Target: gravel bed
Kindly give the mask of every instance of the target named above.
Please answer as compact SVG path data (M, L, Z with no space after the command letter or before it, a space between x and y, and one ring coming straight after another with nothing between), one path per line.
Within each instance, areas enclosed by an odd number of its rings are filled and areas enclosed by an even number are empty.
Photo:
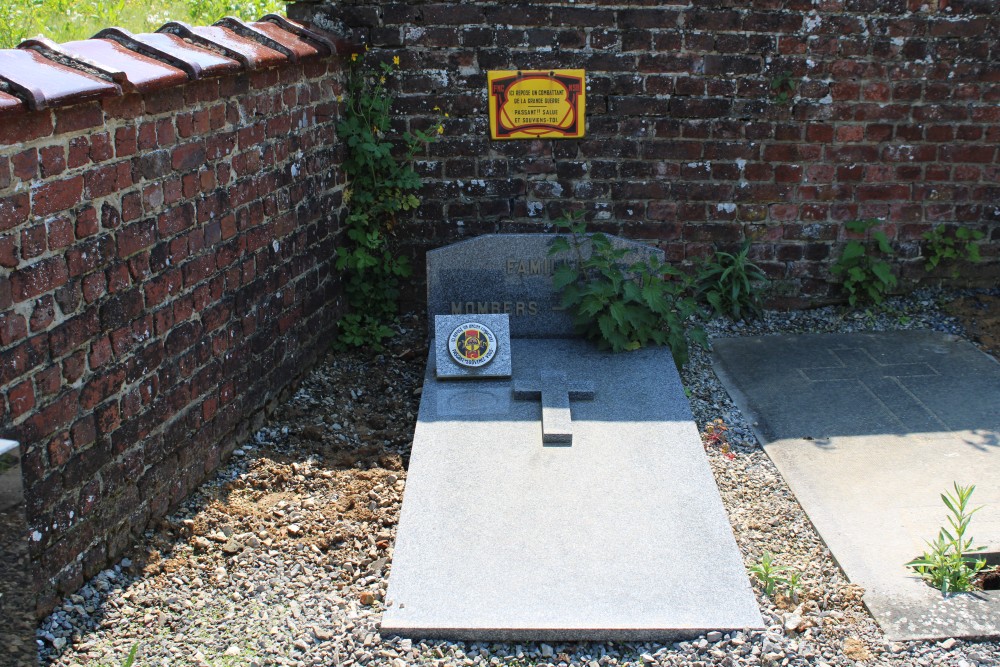
M720 418L727 426L728 454L716 443L706 442L706 450L746 565L756 563L765 551L802 573L802 588L795 599L770 599L756 588L767 629L761 632L714 633L679 643L488 643L421 641L379 636L379 625L426 355L423 320L413 315L405 320L391 351L381 355L332 354L308 376L292 399L217 474L145 538L132 554L70 596L40 625L37 635L44 665L121 665L132 644L139 644L137 665L259 666L270 665L586 665L721 665L911 665L986 666L1000 663L1000 643L962 641L889 643L861 604L862 589L848 583L743 418L712 372L709 353L696 348L682 375L700 429ZM709 337L794 333L932 329L965 336L963 325L940 308L960 292L920 291L891 300L878 312L845 311L834 307L806 311L771 312L753 323L710 322Z

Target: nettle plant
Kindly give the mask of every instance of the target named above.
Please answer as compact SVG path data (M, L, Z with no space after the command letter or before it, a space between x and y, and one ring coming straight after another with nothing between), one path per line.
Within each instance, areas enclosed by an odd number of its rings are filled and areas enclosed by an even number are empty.
M347 240L339 250L336 267L342 272L348 312L338 323L340 347L371 347L381 349L383 341L395 335L392 326L397 314L400 279L411 275L412 269L407 257L399 253L394 241L400 214L417 208L421 201L417 194L422 182L413 167L413 156L443 131L440 119L430 131L416 129L404 133L397 139L391 138L391 108L394 98L386 83L399 70L399 58L371 65L363 55L354 54L348 74L341 118L336 130L347 151L342 166L349 183L344 195L348 210L345 222Z
M683 272L653 256L628 262L629 249L616 247L605 234L588 232L581 213L572 213L554 223L569 235L555 238L549 250L550 256L567 252L572 259L557 266L553 278L554 287L561 291L561 306L571 312L576 332L616 352L635 350L650 344L669 345L676 364L681 367L688 359L689 340L707 346L706 333L694 320L701 313L694 295L692 280Z
M924 267L927 272L933 271L940 265L962 260L975 263L981 261L978 242L985 237L983 232L962 227L957 227L950 234L946 225L940 225L922 234L922 238L926 241L924 256L926 260ZM952 269L951 278L957 278L959 274L957 267Z
M871 234L872 243L855 240L848 241L841 256L832 266L831 271L834 275L842 276L844 287L848 294L848 301L852 307L861 302L869 301L879 306L888 294L897 284L897 280L887 259L891 259L895 254L886 234L880 230L873 230ZM851 220L844 225L848 231L858 234L867 234L870 229L881 223L878 219Z

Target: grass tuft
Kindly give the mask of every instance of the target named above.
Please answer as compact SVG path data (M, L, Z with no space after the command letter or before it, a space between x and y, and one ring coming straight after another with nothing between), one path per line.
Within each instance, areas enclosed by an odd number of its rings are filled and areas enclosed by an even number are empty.
M134 32L153 32L167 21L176 20L208 26L224 16L233 16L246 20L255 20L265 14L273 12L285 13L285 0L152 0L147 3L130 3L125 0L0 0L0 48L13 48L23 40L41 34L57 42L64 42L89 38L106 27L122 27Z

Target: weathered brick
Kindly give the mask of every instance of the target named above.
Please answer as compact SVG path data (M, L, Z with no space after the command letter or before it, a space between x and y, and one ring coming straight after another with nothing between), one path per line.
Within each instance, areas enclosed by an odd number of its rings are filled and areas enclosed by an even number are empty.
M28 192L21 192L0 198L0 231L4 231L17 226L27 220L30 210L30 196Z
M27 327L23 316L12 312L0 313L0 345L5 347L11 345L15 342L24 338L27 336Z
M16 267L20 261L20 251L15 234L5 234L0 236L0 266L8 268Z
M119 258L123 259L151 247L156 239L156 223L152 220L145 220L124 226L117 233L117 254Z
M204 164L206 156L205 146L200 142L196 142L177 147L173 150L171 156L171 164L173 169L179 171L184 171L198 168Z
M30 328L34 334L45 329L55 320L55 299L50 295L45 295L36 300L29 322Z
M47 341L44 335L39 335L28 339L10 349L0 352L0 382L8 384L19 378L27 377L27 373L42 363L47 360Z
M98 126L103 124L103 113L99 105L95 103L57 109L55 114L56 122L56 133L60 134L78 131Z
M22 145L27 142L50 135L53 131L52 114L48 111L34 112L19 114L4 118L4 122L0 124L0 146L9 146Z
M59 257L50 257L20 268L11 273L11 284L14 302L22 302L44 293L52 291L65 284L69 278L69 274L65 258Z
M50 215L54 213L70 209L79 203L82 197L84 180L82 176L78 176L68 179L44 183L32 189L32 213L40 217Z

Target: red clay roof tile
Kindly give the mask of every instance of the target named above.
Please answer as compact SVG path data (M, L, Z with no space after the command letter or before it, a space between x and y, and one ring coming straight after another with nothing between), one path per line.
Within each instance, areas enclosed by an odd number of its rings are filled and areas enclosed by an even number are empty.
M294 36L279 30L277 31L284 36L277 40L272 36L233 17L225 17L213 25L228 29L240 36L261 44L284 55L293 62L297 62L300 58L318 55L316 49L300 42Z
M221 75L243 69L261 69L304 58L354 52L357 46L349 36L324 32L290 20L280 14L267 14L258 21L248 23L228 17L209 27L193 27L180 22L168 22L155 33L134 34L122 28L106 28L90 39L59 44L43 37L28 40L15 49L0 50L0 115L84 102L133 91L145 92L182 84L191 79Z
M241 69L240 63L208 49L197 46L173 34L163 33L149 33L133 34L121 28L109 28L98 33L95 37L111 39L130 49L165 61L187 72L191 78L196 79L208 76L216 76Z
M326 35L311 29L300 23L291 20L281 15L272 13L261 17L259 21L250 24L259 29L261 24L272 24L307 41L319 50L321 55L331 55L337 53L337 47L333 40Z
M106 39L90 39L66 43L63 45L69 52L89 58L101 64L116 67L124 72L130 83L140 92L145 92L187 83L189 76L182 70L143 54L135 52L112 40Z
M299 59L325 55L329 53L325 45L307 39L300 35L286 31L274 23L266 22L252 22L248 26L267 35L287 48L293 51Z
M287 18L279 14L272 13L261 17L260 22L271 22L288 31L295 32L300 29L326 42L331 47L331 54L348 56L358 52L367 40L363 31L357 28L343 29L339 32L330 31L311 24L307 26Z
M0 116L4 115L8 113L13 113L23 109L23 102L18 98L6 93L0 92Z
M98 70L110 77L125 90L134 90L140 92L147 92L186 83L189 77L184 71L128 49L115 41L104 39L90 39L57 44L44 38L38 38L21 43L20 48L34 48L48 57L55 53L55 59L69 58L77 60Z
M217 26L205 27L192 27L179 22L167 22L157 32L170 33L192 41L196 44L218 51L241 62L247 69L260 69L276 65L288 60L287 56L256 41L241 36L226 28Z
M0 49L0 77L8 82L13 90L23 96L29 108L33 110L56 106L83 102L121 93L120 88L115 84L48 59L36 51L27 49Z

